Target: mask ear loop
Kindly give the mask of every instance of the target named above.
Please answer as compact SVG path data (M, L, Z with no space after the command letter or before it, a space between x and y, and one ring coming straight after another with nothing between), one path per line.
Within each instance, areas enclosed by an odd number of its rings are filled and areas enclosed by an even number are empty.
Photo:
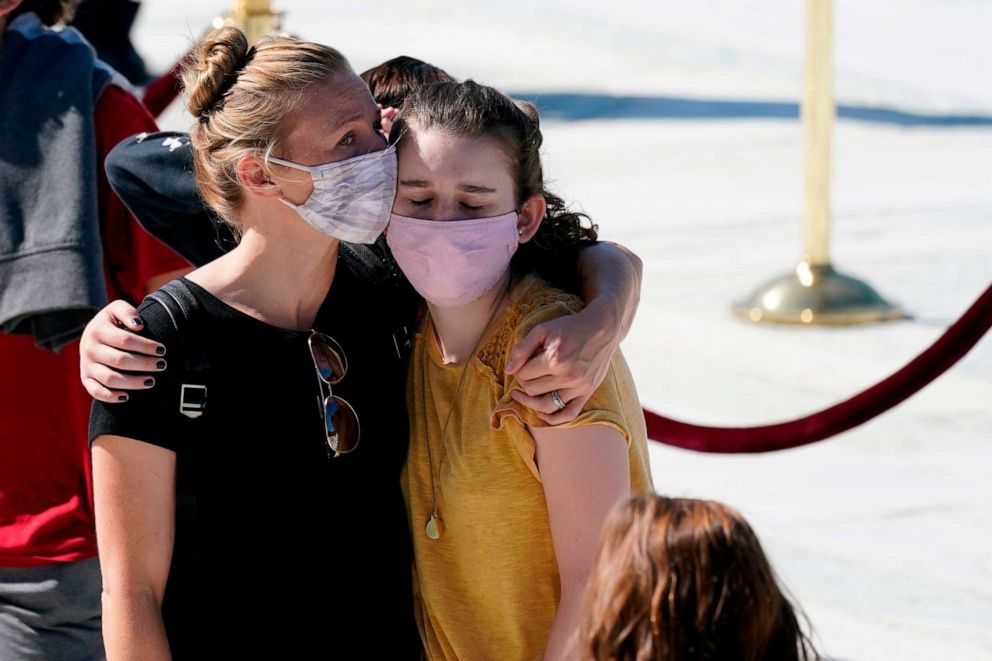
M265 161L271 162L302 171L308 172L311 176L311 180L315 180L315 176L311 167L298 164L273 156L267 156ZM297 212L302 205L297 205L284 198L280 197L279 201Z
M310 166L305 166L273 156L268 156L265 161L271 162L295 169L308 172L313 176L313 168Z

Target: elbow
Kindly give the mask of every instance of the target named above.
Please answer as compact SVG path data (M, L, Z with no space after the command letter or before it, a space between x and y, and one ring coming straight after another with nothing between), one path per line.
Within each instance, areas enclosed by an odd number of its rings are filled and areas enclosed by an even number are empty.
M624 248L624 253L630 262L633 285L630 289L630 297L629 301L632 310L636 311L640 304L641 298L641 291L643 283L643 262L637 255L628 249ZM623 332L625 337L633 318L627 320L627 327Z
M126 194L135 188L134 178L130 169L130 148L133 143L133 139L129 138L117 145L105 156L103 168L112 189L120 195L122 191Z
M105 610L114 606L141 604L152 606L157 610L161 610L162 602L162 595L158 594L149 586L126 586L112 587L105 582L101 594L101 600Z
M124 572L117 571L106 566L103 571L101 599L105 609L110 605L137 604L149 605L161 610L164 597L164 585L160 585L158 581L147 580Z
M643 274L643 263L641 259L634 253L630 251L630 258L636 274L638 281L642 280Z
M643 274L643 262L638 255L637 255L628 248L620 244L610 242L606 249L610 250L614 256L614 263L621 267L626 264L627 268L623 269L632 286L629 287L631 302L636 306L640 298L640 291ZM617 259L619 255L621 259Z
M126 639L137 629L160 626L162 619L162 602L150 588L135 586L120 586L116 588L105 582L101 594L102 624L105 641L109 644L113 640ZM125 655L118 658L130 658Z
M115 586L111 583L105 582L101 594L101 604L103 616L104 636L110 633L112 637L118 632L126 630L137 623L151 624L162 619L162 598L149 586L134 585L126 586Z
M622 248L631 265L635 279L639 283L641 282L643 275L643 261L632 251L626 248ZM639 287L635 290L635 295L639 296Z

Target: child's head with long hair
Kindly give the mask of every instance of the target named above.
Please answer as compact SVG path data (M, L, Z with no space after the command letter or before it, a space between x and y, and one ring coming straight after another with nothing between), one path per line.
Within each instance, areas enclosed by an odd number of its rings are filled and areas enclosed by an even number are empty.
M394 126L393 139L398 141L400 177L393 213L425 220L484 219L517 211L520 241L509 267L514 274L538 273L557 286L575 290L576 259L579 248L597 242L596 228L586 215L570 211L560 198L546 190L540 151L543 141L538 114L533 104L514 100L495 89L470 80L460 83L451 82L416 88L406 97L401 115Z
M646 494L633 497L616 508L605 525L601 550L589 584L588 605L581 636L583 652L593 659L639 660L732 659L744 661L817 659L812 643L801 627L795 609L782 591L753 530L738 512L718 502Z

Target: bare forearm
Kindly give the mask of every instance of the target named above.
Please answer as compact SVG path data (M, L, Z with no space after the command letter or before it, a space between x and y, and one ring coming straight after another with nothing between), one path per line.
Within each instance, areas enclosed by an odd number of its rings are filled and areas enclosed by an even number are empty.
M580 631L584 589L584 585L569 589L564 586L558 609L552 624L548 643L544 657L545 661L555 661L578 658L580 650Z
M583 297L586 303L586 313L600 315L611 321L619 342L629 332L639 304L642 274L642 262L636 255L620 245L605 242L583 249L579 256L578 265Z
M92 453L95 514L103 588L103 629L107 658L111 661L163 661L171 658L161 612L173 548L175 511L175 453L167 449L123 437L101 435L94 440Z
M171 656L159 606L150 593L125 592L118 594L105 591L103 597L103 635L108 661L169 661Z

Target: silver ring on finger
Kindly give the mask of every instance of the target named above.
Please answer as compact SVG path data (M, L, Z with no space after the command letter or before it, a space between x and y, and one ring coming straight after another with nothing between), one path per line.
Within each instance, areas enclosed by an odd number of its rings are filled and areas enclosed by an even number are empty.
M554 404L559 411L566 409L566 404L562 399L558 390L551 391L550 396Z

